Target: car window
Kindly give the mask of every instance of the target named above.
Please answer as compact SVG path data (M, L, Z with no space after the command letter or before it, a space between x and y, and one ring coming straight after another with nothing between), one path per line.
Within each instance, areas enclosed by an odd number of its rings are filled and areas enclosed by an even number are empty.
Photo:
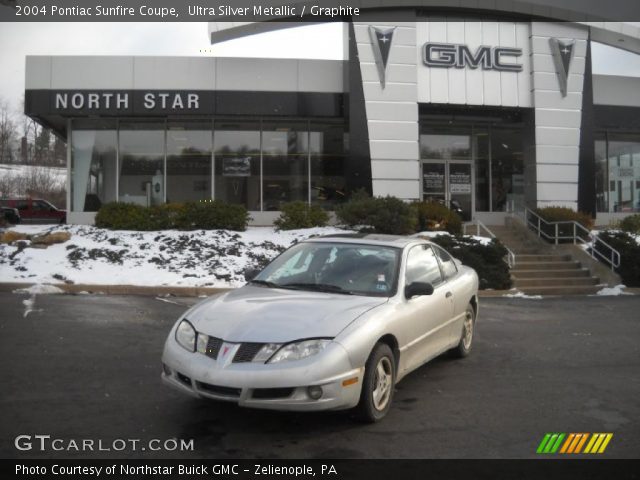
M443 274L445 279L448 279L456 275L458 270L454 260L445 250L439 247L435 246L433 247L437 255L441 265Z
M432 248L428 245L419 245L411 248L408 254L405 277L407 285L414 282L421 282L430 283L435 286L442 282L442 276L438 262Z
M45 202L41 201L34 201L33 204L33 209L39 211L48 211L50 210L50 206Z
M28 210L29 206L28 202L26 201L19 201L17 202L16 203L16 208L21 211L23 211Z
M302 243L290 248L266 267L254 280L265 281L285 287L289 286L302 289L334 289L359 294L381 296L390 296L394 294L397 284L398 258L401 250L387 247L344 243L317 242L319 243Z

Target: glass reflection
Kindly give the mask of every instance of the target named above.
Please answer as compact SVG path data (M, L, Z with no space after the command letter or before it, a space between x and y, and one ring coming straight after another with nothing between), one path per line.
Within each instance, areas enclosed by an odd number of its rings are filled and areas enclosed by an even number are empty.
M262 140L263 164L263 211L278 211L283 203L295 201L308 201L308 132L306 123L270 123L263 123Z
M103 204L116 200L117 162L117 137L115 121L105 121L75 120L73 124L73 133L71 137L71 210L77 212L97 212Z
M260 127L258 122L227 122L221 121L215 123L214 143L215 159L215 198L225 202L244 205L249 210L262 210L261 205L260 178L261 171L260 160Z
M167 202L183 202L210 199L212 194L211 183L211 177L212 125L210 121L200 123L169 123L167 133Z
M137 122L120 123L119 144L120 159L119 202L133 203L145 206L158 205L164 203L164 144L165 137L164 122L151 122L145 123Z

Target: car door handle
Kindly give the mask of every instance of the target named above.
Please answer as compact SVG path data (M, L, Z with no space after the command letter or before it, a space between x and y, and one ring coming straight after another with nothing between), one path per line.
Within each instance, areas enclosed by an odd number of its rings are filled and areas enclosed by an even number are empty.
M450 292L447 292L445 296L446 298L450 298L452 296L452 292L448 291Z

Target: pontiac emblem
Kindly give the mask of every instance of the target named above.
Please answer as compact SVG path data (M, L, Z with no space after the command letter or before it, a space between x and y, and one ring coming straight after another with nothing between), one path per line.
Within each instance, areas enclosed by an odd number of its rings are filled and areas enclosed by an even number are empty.
M554 61L559 80L560 90L563 97L567 97L567 87L570 65L574 52L575 40L561 40L557 38L550 38L549 40Z
M372 43L374 58L379 75L381 85L384 90L386 82L385 76L386 68L390 52L394 32L396 27L381 28L379 27L369 26L369 31Z

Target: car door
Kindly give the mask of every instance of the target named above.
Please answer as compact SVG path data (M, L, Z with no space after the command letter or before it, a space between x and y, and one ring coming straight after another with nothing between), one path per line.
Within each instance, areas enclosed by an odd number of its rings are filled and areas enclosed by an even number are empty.
M52 205L42 200L32 200L33 219L39 223L58 223L59 221Z
M449 292L444 283L442 273L434 251L428 244L412 246L407 254L404 284L408 285L413 282L424 282L433 284L434 290L433 295L426 295L409 298L404 297L398 308L404 343L401 347L401 353L404 358L402 363L404 370L412 370L440 353L448 344L450 334L447 323L453 314L453 308Z
M30 223L32 219L31 220L31 216L30 201L27 199L23 199L21 200L17 200L13 206L17 209L21 217L22 223Z
M451 293L449 299L452 304L452 317L449 328L450 344L457 344L461 336L463 320L467 305L468 299L463 293L462 284L463 280L456 265L455 261L451 255L441 247L434 245L433 248L439 261L447 291Z

